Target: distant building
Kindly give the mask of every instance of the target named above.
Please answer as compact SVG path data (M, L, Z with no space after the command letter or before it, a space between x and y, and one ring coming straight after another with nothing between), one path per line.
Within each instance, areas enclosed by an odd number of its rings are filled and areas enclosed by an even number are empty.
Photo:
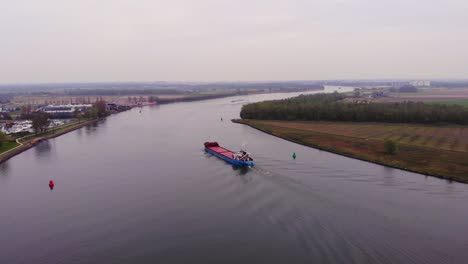
M417 80L415 81L410 81L409 84L414 86L417 87L430 87L431 85L431 81L425 80Z
M118 110L118 105L115 103L106 103L106 106L107 110L113 111L114 110Z
M41 111L47 113L53 118L70 118L74 117L76 111L81 112L82 112L93 106L90 104L69 104L67 105L53 105L43 106L38 108L37 111Z
M20 110L14 107L2 107L4 108L0 108L0 112L13 112L17 110Z

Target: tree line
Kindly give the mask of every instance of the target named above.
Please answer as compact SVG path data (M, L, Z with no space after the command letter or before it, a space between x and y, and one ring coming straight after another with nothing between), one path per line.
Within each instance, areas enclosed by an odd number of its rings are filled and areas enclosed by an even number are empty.
M468 125L468 109L461 106L451 105L432 105L419 102L379 103L359 102L343 102L342 100L347 97L342 94L334 93L332 94L300 95L294 98L279 100L261 102L244 105L241 111L241 118L248 119L279 120L330 121L371 122L414 123L432 124L439 123L450 123L464 125Z

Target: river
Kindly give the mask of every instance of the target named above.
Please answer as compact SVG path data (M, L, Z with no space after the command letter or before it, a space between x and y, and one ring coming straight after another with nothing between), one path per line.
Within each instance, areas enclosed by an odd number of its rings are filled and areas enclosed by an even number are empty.
M294 94L266 94L234 97L195 102L164 105L132 110L114 115L99 123L44 142L0 165L0 263L221 263L466 263L468 259L468 205L468 185L451 182L356 160L298 145L228 121L238 117L242 103L288 97ZM215 140L227 148L236 150L243 146L255 157L256 165L250 169L237 169L203 151L202 142ZM55 190L49 190L48 182L51 178L55 180ZM296 161L291 158L293 151L298 155Z

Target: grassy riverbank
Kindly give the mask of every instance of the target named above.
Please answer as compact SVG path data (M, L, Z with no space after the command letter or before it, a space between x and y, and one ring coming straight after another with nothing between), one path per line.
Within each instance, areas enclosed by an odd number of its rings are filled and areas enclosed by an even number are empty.
M16 142L5 142L4 145L0 149L0 163L1 163L22 152L36 145L36 143L40 141L45 140L56 137L80 128L97 122L100 119L92 119L90 120L80 121L69 123L59 127L55 128L44 133L37 134L33 134L20 138L18 138Z
M3 142L3 143L0 147L0 155L5 152L18 146L19 146L19 144L13 141L6 141L8 142Z
M423 125L391 124L379 123L322 122L298 122L249 120L232 120L237 123L245 124L269 134L304 145L346 156L406 170L456 181L468 183L468 127L458 126L443 127ZM399 150L396 155L385 154L384 143L387 138L399 142Z
M44 139L53 138L59 136L77 129L87 125L92 124L98 121L98 119L90 119L88 120L84 120L71 122L55 128L47 130L46 132L37 134L31 134L31 135L20 138L19 140L21 143L25 143L31 141L35 139Z

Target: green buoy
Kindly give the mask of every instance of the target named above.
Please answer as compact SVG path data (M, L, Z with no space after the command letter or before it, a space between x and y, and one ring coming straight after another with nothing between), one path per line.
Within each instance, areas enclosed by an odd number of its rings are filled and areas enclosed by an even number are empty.
M296 159L296 154L295 151L292 155L293 159Z

